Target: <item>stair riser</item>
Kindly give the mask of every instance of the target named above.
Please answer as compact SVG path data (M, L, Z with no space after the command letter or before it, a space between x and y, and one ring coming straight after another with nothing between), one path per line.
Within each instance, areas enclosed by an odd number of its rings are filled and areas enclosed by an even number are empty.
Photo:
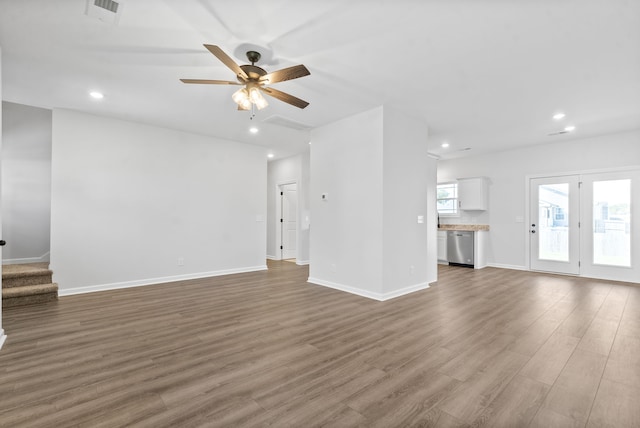
M30 285L34 285L52 283L52 273L46 273L44 274L33 275L8 278L3 278L2 283L2 288L9 288Z
M57 293L44 293L46 294L41 294L11 298L2 300L2 309L6 308L29 305L45 303L58 300Z

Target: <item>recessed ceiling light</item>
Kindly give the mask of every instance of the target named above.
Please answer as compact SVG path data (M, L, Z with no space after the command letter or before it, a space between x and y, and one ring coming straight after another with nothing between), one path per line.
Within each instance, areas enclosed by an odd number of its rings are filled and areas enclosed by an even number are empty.
M273 158L274 156L274 154L272 153L270 153L266 156L269 158Z
M571 125L566 127L565 126L564 131L569 132L571 132L575 130L576 128L575 126Z
M250 133L254 134L258 133L259 129L256 127L251 127L249 130Z
M565 113L560 112L555 114L554 113L553 119L556 120L560 120L564 118L566 116Z
M102 92L95 91L93 91L89 93L90 96L95 99L102 99L104 98L104 94L100 93Z
M441 147L444 148L448 148L450 146L449 143L445 142L441 144Z

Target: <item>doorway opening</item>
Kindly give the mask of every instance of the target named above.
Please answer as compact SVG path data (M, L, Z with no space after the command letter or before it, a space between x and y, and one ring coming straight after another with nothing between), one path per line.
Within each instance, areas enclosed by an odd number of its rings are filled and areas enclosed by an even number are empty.
M280 209L279 225L280 251L280 259L287 261L296 262L297 254L297 210L298 204L297 183L287 183L279 185L279 201L278 205Z

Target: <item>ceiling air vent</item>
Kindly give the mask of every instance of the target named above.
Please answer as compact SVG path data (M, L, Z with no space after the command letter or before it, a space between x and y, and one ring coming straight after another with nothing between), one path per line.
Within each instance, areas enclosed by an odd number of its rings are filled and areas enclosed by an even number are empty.
M86 15L92 17L109 24L117 24L122 10L122 2L118 2L111 0L87 0L86 5Z
M105 9L113 13L117 13L119 3L116 2L111 0L95 0L94 3L95 6Z

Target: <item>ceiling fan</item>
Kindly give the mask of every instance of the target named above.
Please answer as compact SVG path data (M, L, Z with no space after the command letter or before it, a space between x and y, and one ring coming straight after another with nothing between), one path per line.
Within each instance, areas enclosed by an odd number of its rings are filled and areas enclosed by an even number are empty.
M237 81L196 79L180 79L183 83L197 84L241 85L242 87L232 95L232 99L238 104L238 110L253 110L255 105L259 110L269 105L262 95L263 93L299 108L303 109L310 104L302 99L264 85L300 78L311 74L303 64L286 68L269 73L262 68L254 64L259 61L261 54L255 51L248 51L246 55L251 64L239 65L216 45L203 44L206 48L224 64L236 74Z

